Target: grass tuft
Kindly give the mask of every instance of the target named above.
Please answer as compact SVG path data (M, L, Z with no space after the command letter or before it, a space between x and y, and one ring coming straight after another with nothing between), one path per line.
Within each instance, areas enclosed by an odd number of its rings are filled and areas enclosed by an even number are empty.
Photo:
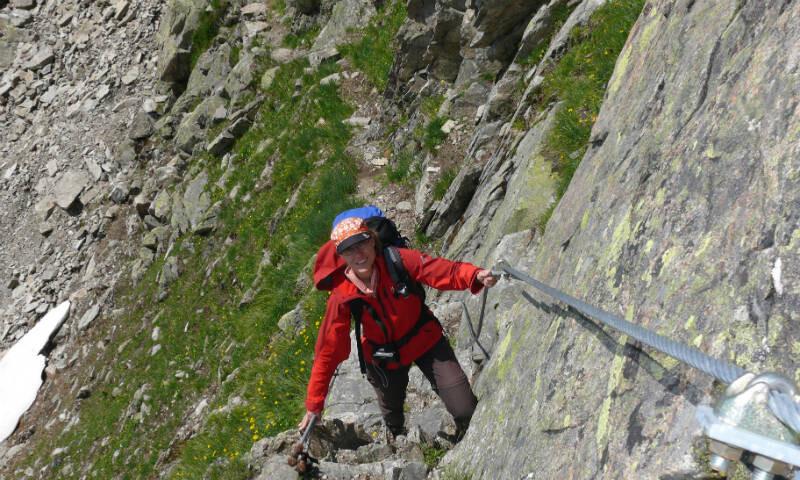
M411 185L419 176L419 172L416 171L417 164L414 160L413 152L403 149L396 157L394 163L386 168L386 180L391 183L407 185Z
M444 196L457 175L457 171L452 167L447 169L442 172L439 178L434 185L433 190L433 194L434 200L441 200Z
M574 29L567 51L544 77L541 105L546 105L556 100L564 103L556 113L555 124L545 141L544 156L551 161L558 178L556 204L565 192L587 148L591 130L601 107L607 84L613 72L617 58L627 39L630 30L642 10L644 0L611 0L594 12L587 25ZM553 210L549 210L539 224L545 225Z
M426 466L430 470L436 467L447 452L445 448L433 446L434 445L422 445L422 449Z
M405 2L396 1L384 3L365 30L363 38L354 44L343 46L340 50L343 56L349 58L356 69L363 71L372 84L380 91L385 89L394 58L393 40L400 27L406 19L407 13Z
M433 153L439 145L443 143L447 136L447 134L442 131L442 127L446 122L448 118L440 117L435 117L425 126L422 141L424 147L429 151Z

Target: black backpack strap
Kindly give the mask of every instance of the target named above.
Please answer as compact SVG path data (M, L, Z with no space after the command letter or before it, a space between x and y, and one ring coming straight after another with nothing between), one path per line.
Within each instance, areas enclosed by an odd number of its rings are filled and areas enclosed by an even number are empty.
M361 343L361 319L365 302L360 299L355 299L349 302L351 312L355 325L356 342L359 365L362 375L366 374L366 366L364 358L363 349Z
M405 268L397 248L390 246L385 247L383 252L389 274L395 287L395 295L399 294L405 298L411 293L409 283L409 278L407 270Z
M395 247L389 246L384 248L384 256L391 279L395 287L395 295L399 294L406 298L410 293L418 296L424 305L426 299L426 295L423 287L417 282L412 279L404 265L399 250Z

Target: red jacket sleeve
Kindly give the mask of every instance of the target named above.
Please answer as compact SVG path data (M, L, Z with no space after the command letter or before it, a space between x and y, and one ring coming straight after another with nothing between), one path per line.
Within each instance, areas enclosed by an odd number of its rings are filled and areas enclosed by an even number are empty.
M484 285L477 280L477 273L482 269L467 262L458 262L440 258L435 258L415 250L399 249L404 264L410 276L415 280L439 290L469 290L474 294L480 292Z
M328 300L326 313L319 332L315 348L315 356L307 389L306 406L308 411L317 412L321 411L328 392L330 381L336 369L340 363L347 359L350 353L350 312L349 305L338 302L332 295Z

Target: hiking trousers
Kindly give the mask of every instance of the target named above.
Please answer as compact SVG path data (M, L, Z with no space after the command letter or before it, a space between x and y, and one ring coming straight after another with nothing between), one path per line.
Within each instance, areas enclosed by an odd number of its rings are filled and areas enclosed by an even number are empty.
M448 340L443 336L435 345L414 362L420 369L443 402L459 428L466 429L477 405L477 400ZM404 413L403 409L409 377L410 365L391 370L368 363L366 363L367 379L375 390L382 415L389 430L396 435L404 431Z

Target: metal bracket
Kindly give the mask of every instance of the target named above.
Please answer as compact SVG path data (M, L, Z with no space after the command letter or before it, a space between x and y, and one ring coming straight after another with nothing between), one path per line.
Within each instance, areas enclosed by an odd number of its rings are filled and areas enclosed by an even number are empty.
M753 480L768 480L777 475L789 477L794 469L800 469L800 445L798 445L798 433L788 427L775 417L768 405L771 390L777 390L796 397L797 389L791 381L780 374L768 373L757 376L751 373L747 373L729 385L725 393L713 409L707 406L698 407L696 416L710 442L710 448L712 452L711 467L723 474L727 474L733 462L739 461L744 453L748 452L753 455Z

